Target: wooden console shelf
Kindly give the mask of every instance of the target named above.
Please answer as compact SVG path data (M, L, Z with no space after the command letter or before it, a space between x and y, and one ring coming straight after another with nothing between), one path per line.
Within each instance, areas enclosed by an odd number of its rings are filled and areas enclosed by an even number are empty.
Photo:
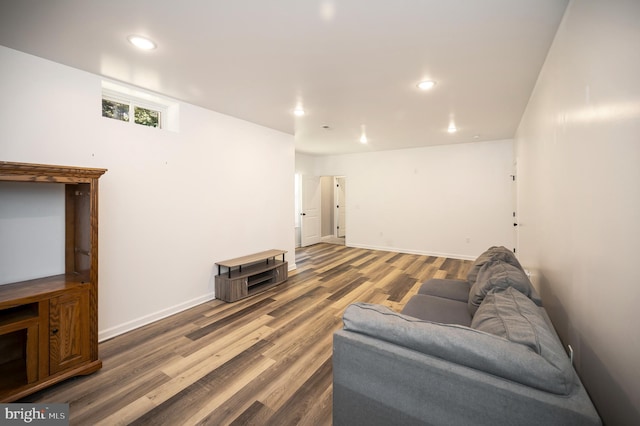
M0 161L0 181L13 182L15 189L26 188L24 182L63 185L65 211L64 274L0 285L0 403L12 402L70 377L92 373L102 367L98 354L98 179L106 170L102 169L6 162Z
M215 278L215 297L230 303L265 290L286 281L288 277L288 264L285 260L286 251L273 249L250 255L218 262L218 274ZM275 259L281 255L283 260ZM223 272L222 267L228 268Z

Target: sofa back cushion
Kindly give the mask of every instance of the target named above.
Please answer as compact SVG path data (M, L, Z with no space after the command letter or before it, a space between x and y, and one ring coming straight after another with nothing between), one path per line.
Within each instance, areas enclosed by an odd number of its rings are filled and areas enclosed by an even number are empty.
M497 288L505 289L509 287L513 287L530 298L533 292L533 288L529 279L523 271L523 270L503 261L498 259L494 259L483 264L479 272L476 281L470 288L468 303L469 313L473 316L481 304L485 297L492 289Z
M472 320L471 328L498 336L528 348L545 359L547 363L559 372L565 372L568 380L568 375L571 371L572 367L561 343L546 316L543 309L513 287L509 287L505 289L494 289L487 295ZM563 380L562 374L557 377Z
M574 377L572 368L567 359L567 368L559 368L527 346L490 333L462 326L426 321L397 313L384 306L358 302L348 306L343 316L344 329L379 339L434 357L464 366L544 391L567 396L572 391Z
M510 264L517 268L521 269L524 273L524 270L512 251L503 246L492 246L479 256L474 262L470 268L467 275L467 280L472 286L475 282L480 270L483 266L486 263L493 260L500 260Z

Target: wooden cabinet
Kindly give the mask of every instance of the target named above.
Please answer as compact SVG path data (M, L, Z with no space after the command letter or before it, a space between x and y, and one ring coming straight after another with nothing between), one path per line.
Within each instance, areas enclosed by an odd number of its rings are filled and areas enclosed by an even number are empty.
M71 377L91 373L102 367L98 354L98 179L107 170L99 169L19 163L0 162L0 181L10 181L18 188L25 182L64 185L65 224L64 241L64 274L0 285L0 402L10 402Z
M273 249L238 258L217 262L218 274L215 278L215 295L218 299L231 302L244 298L286 281L288 277L288 262L284 261L286 251ZM228 271L221 271L221 267L226 267ZM282 254L282 260L275 259Z

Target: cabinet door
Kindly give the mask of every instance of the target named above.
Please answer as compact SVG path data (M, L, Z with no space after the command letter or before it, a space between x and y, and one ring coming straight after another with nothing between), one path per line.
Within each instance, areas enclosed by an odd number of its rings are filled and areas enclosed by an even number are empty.
M274 282L276 283L280 283L286 281L288 278L288 262L284 262L284 263L278 266L275 270L275 277Z
M245 277L230 279L225 276L217 275L215 278L215 298L228 302L233 302L248 296L248 279Z
M49 326L50 343L49 347L50 355L50 375L74 366L88 360L90 352L89 341L88 290L75 291L50 299Z

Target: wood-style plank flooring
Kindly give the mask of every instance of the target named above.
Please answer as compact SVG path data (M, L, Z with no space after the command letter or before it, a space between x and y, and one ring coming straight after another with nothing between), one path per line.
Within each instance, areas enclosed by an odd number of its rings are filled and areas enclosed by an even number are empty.
M70 424L75 425L190 425L194 424L211 425L330 425L332 416L332 333L342 326L341 318L345 307L356 300L382 304L399 311L427 278L465 278L471 262L443 258L368 250L328 244L319 244L296 250L296 270L290 272L288 281L261 294L231 304L214 300L101 343L99 348L104 367L92 375L72 379L26 398L22 402L70 403Z

